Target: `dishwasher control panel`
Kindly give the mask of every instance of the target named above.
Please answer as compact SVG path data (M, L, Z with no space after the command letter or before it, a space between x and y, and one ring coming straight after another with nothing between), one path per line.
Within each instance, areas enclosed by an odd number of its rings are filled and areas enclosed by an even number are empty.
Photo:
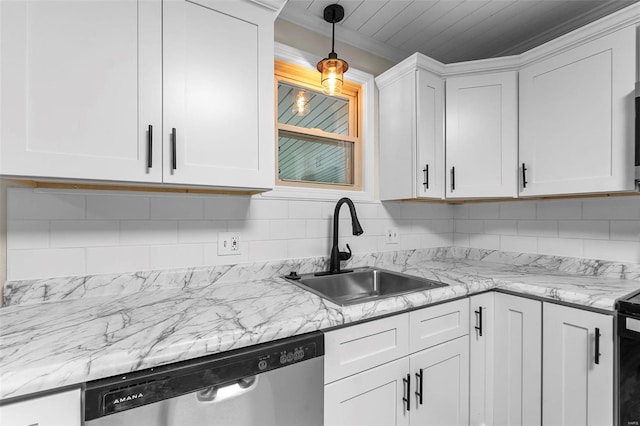
M243 379L320 356L324 356L324 336L320 331L303 335L240 349L211 356L154 368L121 376L98 380L87 383L85 394L85 421L134 408L207 388L242 382Z

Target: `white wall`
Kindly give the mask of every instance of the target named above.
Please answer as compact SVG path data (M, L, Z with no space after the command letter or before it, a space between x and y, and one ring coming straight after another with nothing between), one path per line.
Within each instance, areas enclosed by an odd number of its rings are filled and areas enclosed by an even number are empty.
M9 280L173 268L249 262L272 259L328 256L331 247L332 219L335 202L268 199L257 197L177 194L130 193L98 191L70 191L9 188L8 193L7 274ZM356 253L445 246L451 245L453 225L450 206L442 204L369 202L356 204L358 215L366 234L358 237L351 236L348 209L344 205L341 211L341 248L347 241ZM217 256L217 232L240 231L243 254L239 256ZM385 244L383 234L387 226L397 227L401 235L400 244Z
M476 203L453 206L454 228L454 245L510 251L590 258L627 262L640 263L640 196L623 197L527 201L514 201L495 203Z

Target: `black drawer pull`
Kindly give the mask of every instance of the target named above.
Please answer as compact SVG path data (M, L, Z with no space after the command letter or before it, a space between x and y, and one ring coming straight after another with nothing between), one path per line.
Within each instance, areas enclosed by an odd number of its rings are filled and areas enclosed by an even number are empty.
M477 321L478 325L474 327L478 332L479 336L483 336L483 322L482 313L483 307L478 307L480 308L476 311L473 312L477 315L478 320Z
M596 365L598 365L600 361L600 338L601 336L599 328L595 328L595 354L594 361Z
M424 188L426 191L429 187L429 166L430 165L426 164L424 170L423 168L424 177L423 186L424 184Z
M153 129L152 125L148 125L148 134L147 136L148 148L147 168L152 168L153 162L153 145L152 139Z
M452 193L455 189L455 167L452 167L451 170L451 191Z
M409 396L410 392L410 378L411 378L410 374L406 374L406 378L403 378L404 387L403 398L403 402L406 403L406 412L410 411L410 400Z
M418 381L417 385L417 389L415 393L416 397L418 397L419 400L419 404L422 405L423 403L423 373L421 368L418 373L415 373L416 377L417 382Z
M522 183L523 189L526 188L527 184L526 175L527 168L525 167L525 163L522 163Z
M172 128L171 148L172 150L172 170L176 170L177 168L177 159L176 140L177 136L176 132L176 128Z

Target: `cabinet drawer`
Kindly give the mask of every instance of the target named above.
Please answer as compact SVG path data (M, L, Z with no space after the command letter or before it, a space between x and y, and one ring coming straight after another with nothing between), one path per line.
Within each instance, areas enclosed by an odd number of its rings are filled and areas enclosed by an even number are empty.
M379 365L404 356L408 353L409 344L408 313L390 317L332 331L325 334L325 384Z
M81 393L79 388L45 396L35 398L0 406L0 425L25 426L39 425L42 426L80 426L81 422Z
M469 329L469 300L466 298L460 300L410 312L409 322L410 326L410 343L409 348L411 353L442 343L467 334Z

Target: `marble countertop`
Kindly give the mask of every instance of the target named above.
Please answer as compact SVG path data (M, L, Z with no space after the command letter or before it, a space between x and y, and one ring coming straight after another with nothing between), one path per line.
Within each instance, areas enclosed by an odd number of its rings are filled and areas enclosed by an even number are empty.
M615 300L640 288L640 266L597 261L508 253L486 250L443 248L354 256L348 267L375 266L444 282L450 286L341 308L280 278L293 269L301 273L326 269L326 259L319 258L173 271L11 282L5 285L5 305L0 311L0 399L11 398L156 366L190 359L317 330L322 330L493 289L500 289L606 311L614 311Z

